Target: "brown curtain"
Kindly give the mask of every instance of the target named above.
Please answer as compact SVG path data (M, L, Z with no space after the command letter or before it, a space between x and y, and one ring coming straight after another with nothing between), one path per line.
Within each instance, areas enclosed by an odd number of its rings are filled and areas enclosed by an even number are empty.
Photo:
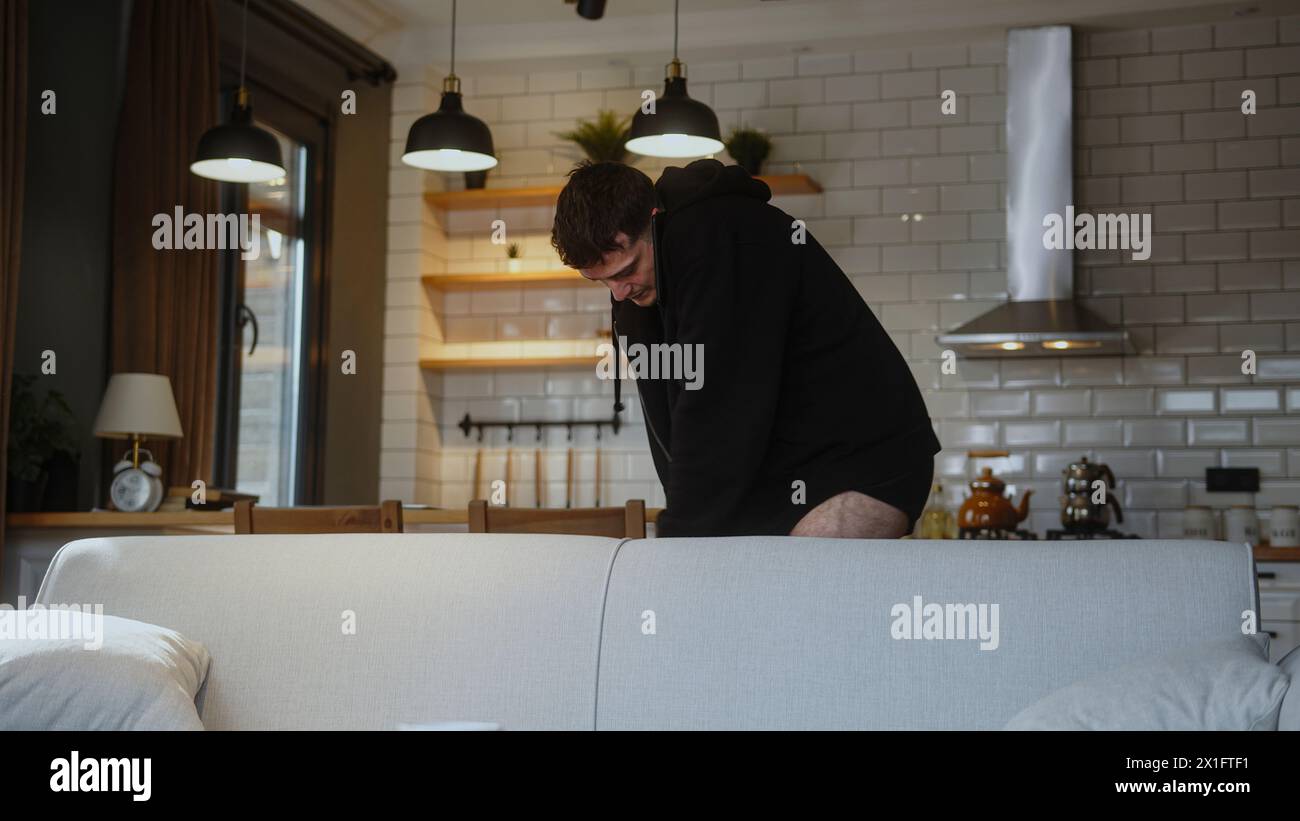
M24 176L27 106L27 0L0 0L0 159L0 562L3 558L5 503L7 492L7 453L14 341L19 278L20 250L24 197Z
M213 250L155 250L152 243L154 214L174 215L176 207L205 216L218 210L218 185L189 171L199 137L217 122L219 84L217 30L212 0L135 0L131 22L125 93L117 136L115 166L111 356L112 372L152 372L170 376L185 438L171 443L152 442L147 445L162 466L166 486L188 485L195 479L211 480L215 423L219 251Z

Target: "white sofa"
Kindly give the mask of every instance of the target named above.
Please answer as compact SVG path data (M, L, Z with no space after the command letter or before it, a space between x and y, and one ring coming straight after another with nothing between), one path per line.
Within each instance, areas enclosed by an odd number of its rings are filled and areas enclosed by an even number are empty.
M1046 693L1090 675L1207 640L1241 635L1242 611L1258 609L1254 564L1244 545L1179 541L1014 542L870 541L770 538L614 540L594 537L447 534L121 537L75 541L59 550L37 596L41 604L103 604L106 613L174 628L208 646L213 663L199 704L208 729L392 729L403 723L494 722L506 729L756 729L995 729ZM895 608L919 595L925 603L998 604L997 649L981 649L979 640L903 640L891 636ZM356 634L343 631L348 613L355 614Z

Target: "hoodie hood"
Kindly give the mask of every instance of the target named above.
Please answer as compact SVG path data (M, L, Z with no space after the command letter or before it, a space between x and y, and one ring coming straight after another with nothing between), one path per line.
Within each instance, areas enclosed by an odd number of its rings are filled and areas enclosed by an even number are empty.
M660 205L670 216L700 201L714 197L730 195L748 197L767 203L771 197L771 192L767 184L751 176L741 167L736 165L726 166L714 159L701 159L688 164L685 168L673 167L665 169L655 188Z
M752 198L765 203L771 199L771 192L766 183L749 175L744 168L736 165L726 166L714 159L701 159L690 163L685 167L668 167L655 185L657 200L663 214L653 215L651 222L652 240L657 246L665 217L670 218L696 203L719 196L739 196ZM617 304L611 294L611 332L615 355L615 390L614 413L615 418L625 408L621 400L621 360L617 324ZM659 272L660 258L656 253L656 284L662 299L664 292Z

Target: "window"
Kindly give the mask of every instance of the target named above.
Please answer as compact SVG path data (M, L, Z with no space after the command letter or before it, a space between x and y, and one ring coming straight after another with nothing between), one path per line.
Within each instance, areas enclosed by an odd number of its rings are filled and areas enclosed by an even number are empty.
M243 261L237 252L227 252L221 310L225 337L219 369L219 415L215 478L218 486L258 495L260 504L282 506L319 503L320 361L324 237L321 229L322 167L327 125L265 89L254 89L256 124L278 138L286 176L264 183L223 186L224 209L246 212L259 220L259 254Z
M250 212L260 218L260 255L244 263L242 315L245 347L241 346L236 490L258 494L263 505L291 505L298 495L299 431L301 417L300 390L303 374L303 320L305 285L304 197L305 193L306 148L265 123L257 123L277 137L286 166L286 177L248 186ZM255 346L250 339L250 329L256 337Z

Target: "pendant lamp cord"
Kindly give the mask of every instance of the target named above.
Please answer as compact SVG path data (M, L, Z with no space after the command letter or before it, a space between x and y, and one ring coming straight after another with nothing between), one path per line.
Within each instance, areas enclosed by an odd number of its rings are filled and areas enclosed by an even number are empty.
M241 90L245 87L245 74L247 39L247 20L248 0L244 0L242 16L242 35L241 50L240 73L239 86Z
M450 69L450 75L455 76L454 66L455 62L455 46L456 40L455 36L456 24L456 20L457 0L452 0L451 31L451 46Z
M680 0L675 0L674 7L674 46L673 59L675 63L678 59L678 45L679 23L679 12Z

